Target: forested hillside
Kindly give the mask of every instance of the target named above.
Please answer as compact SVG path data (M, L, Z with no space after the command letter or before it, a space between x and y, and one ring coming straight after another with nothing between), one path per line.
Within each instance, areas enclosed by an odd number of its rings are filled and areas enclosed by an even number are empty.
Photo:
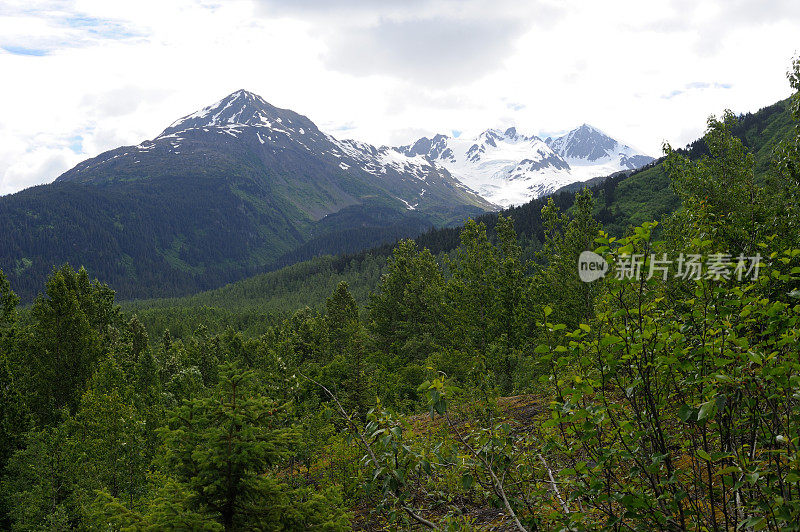
M325 256L273 272L252 277L218 289L183 298L138 301L122 303L125 310L137 314L152 336L166 329L178 337L190 334L202 323L211 331L220 332L230 325L249 334L260 335L274 322L307 305L321 310L327 297L340 281L345 280L358 304L366 304L369 292L375 289L394 245L389 245L349 255ZM680 199L671 186L662 158L646 168L630 173L620 173L588 184L595 198L593 215L611 235L622 236L631 228L647 221L658 221L680 207ZM787 99L753 113L739 115L730 130L755 156L755 175L760 181L769 172L775 148L791 136L793 127ZM524 258L534 262L545 238L541 210L551 199L562 212L572 209L575 193L585 187L577 184L566 187L553 196L502 211L503 215L513 220ZM418 246L429 249L441 262L460 245L460 228L441 228L428 231L414 239ZM701 139L679 151L693 160L708 154L705 142ZM496 215L490 214L475 219L486 225L489 238L495 240Z
M432 227L461 223L468 218L497 208L471 191L444 170L419 157L412 158L362 143L340 141L321 132L311 120L290 110L276 108L252 93L239 90L215 104L173 123L160 136L133 146L123 146L86 160L62 175L55 181L0 198L0 264L25 302L30 302L53 267L67 262L88 267L96 277L114 286L121 298L187 295L323 254L351 253L421 233Z
M795 530L800 519L800 146L800 92L789 102L792 124L776 119L787 105L739 119L729 113L709 120L705 137L685 152L665 146L665 157L653 168L582 191L467 223L457 231L430 232L417 240L401 240L386 257L380 251L347 258L319 259L188 299L142 303L123 312L111 288L66 265L53 272L30 308L22 308L5 274L0 275L0 526L13 530L338 530L419 529L442 530ZM580 280L578 266L590 249L592 264L608 264L606 275L587 283ZM664 178L669 183L652 205L638 200L638 186L655 186ZM322 305L291 310L322 290L329 291ZM175 338L168 328L182 320L199 325ZM800 62L796 60L790 78L793 91L800 91ZM625 229L646 212L665 216ZM135 314L149 312L150 327L164 327L151 334Z

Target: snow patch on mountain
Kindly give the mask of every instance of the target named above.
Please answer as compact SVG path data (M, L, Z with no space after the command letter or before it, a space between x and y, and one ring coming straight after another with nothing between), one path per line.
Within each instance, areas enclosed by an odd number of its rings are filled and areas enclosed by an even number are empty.
M548 138L545 142L569 164L573 176L577 177L576 181L583 181L598 176L607 175L622 170L633 170L641 167L654 160L633 147L623 144L596 128L587 124L584 124L560 137L554 139Z
M184 131L196 129L225 128L234 128L242 126L249 126L268 129L273 132L290 136L294 134L305 135L307 131L311 133L319 133L315 125L306 117L285 109L280 109L270 104L260 96L245 90L239 90L211 105L177 120L165 129L158 138L163 138ZM231 130L227 134L238 132Z
M536 136L519 133L514 127L506 130L490 129L483 132L475 139L459 138L437 135L431 139L423 138L411 145L397 148L408 157L425 156L442 166L468 187L490 201L504 206L523 203L552 191L570 182L569 167L546 143Z
M350 139L339 140L329 136L329 139L343 152L340 154L332 153L339 158L343 154L358 162L358 166L365 171L377 177L382 177L386 175L388 169L413 177L417 180L424 182L434 173L442 170L426 157L421 155L415 156L408 156L395 149L386 146L376 147L370 144Z
M64 179L80 179L106 165L125 165L124 160L138 164L140 156L147 164L161 165L163 156L202 157L202 152L209 144L238 155L246 153L270 165L281 165L288 161L291 170L304 163L325 175L334 168L333 172L347 182L375 179L386 192L408 210L425 210L434 202L446 201L446 209L455 209L465 204L486 211L500 209L497 205L490 203L456 179L443 167L437 165L425 155L407 156L396 149L387 146L377 147L364 142L337 139L320 131L310 119L291 110L275 107L256 94L240 89L215 103L175 121L155 138L130 147L119 148L83 162L64 175Z
M513 127L503 130L489 128L473 139L455 138L439 134L431 138L423 137L411 145L395 148L410 158L422 156L448 169L453 176L491 202L505 206L518 205L553 192L568 184L610 174L620 170L637 168L651 162L651 158L609 137L597 129L585 124L560 138L543 140L534 134L523 134Z
M521 204L550 193L568 184L643 166L653 159L613 139L598 129L585 124L561 137L543 140L536 135L523 133L513 127L506 129L488 129L473 139L436 135L430 139L423 137L410 146L380 147L354 140L340 140L321 132L308 118L291 111L274 107L256 94L241 89L215 103L176 121L154 140L175 139L186 132L200 129L236 138L253 131L253 139L266 149L283 149L290 145L338 159L336 165L345 172L355 167L383 180L390 172L393 178L408 179L423 184L429 179L438 179L444 174L458 188L470 193L476 193L493 204L505 206ZM152 143L136 147L142 152L152 149Z

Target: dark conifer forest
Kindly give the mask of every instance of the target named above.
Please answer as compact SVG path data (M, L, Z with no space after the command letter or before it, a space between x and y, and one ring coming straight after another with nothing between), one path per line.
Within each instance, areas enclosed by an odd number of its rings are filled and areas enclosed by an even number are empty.
M798 530L800 512L800 60L795 60L788 77L795 96L751 114L710 117L704 137L680 150L665 144L663 157L642 170L623 173L450 228L414 231L420 236L358 253L358 244L397 239L402 228L355 232L352 254L319 256L348 233L328 232L286 258L287 267L183 298L121 299L107 280L118 263L54 267L29 303L22 305L9 276L30 292L21 272L0 274L0 530L384 530ZM77 210L113 209L115 199L107 190L80 199L66 182L51 192L70 196ZM579 259L586 250L610 266L605 276L590 283L579 279ZM82 241L108 244L101 229L79 221ZM705 269L687 275L692 256L703 258ZM187 281L159 277L145 280L150 286Z

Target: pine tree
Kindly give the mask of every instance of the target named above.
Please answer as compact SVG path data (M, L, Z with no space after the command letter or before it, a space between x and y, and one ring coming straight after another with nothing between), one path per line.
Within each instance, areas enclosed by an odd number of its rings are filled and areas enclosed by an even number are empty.
M68 264L53 272L47 282L45 294L37 298L31 310L33 326L29 344L23 349L21 366L26 368L25 382L32 412L41 422L52 423L57 419L59 410L65 407L70 411L74 412L91 376L95 364L103 352L108 339L106 335L109 327L122 327L120 310L114 303L114 291L97 281L91 281L85 268L75 272Z
M450 329L452 334L451 343L467 351L480 356L485 355L488 345L497 335L495 304L497 300L497 287L495 283L497 276L497 258L492 245L488 238L485 224L469 219L461 231L461 244L457 250L455 259L448 265L452 274L447 284L448 313Z
M505 394L512 393L514 384L514 375L517 369L519 360L519 351L522 346L523 329L526 315L524 295L526 283L521 258L522 251L511 219L500 214L496 228L498 242L497 259L498 264L496 277L494 282L496 287L495 317L499 343L498 347L499 359L497 363L501 391Z
M366 361L365 335L359 320L358 306L350 293L346 281L341 281L326 302L325 322L330 336L330 342L332 364L330 366L341 367L343 371L334 373L332 377L342 384L340 398L347 408L353 408L359 418L364 419L369 408L370 398Z
M376 292L370 295L369 310L370 327L379 349L395 360L418 361L425 359L441 345L444 334L442 327L444 315L443 295L444 281L441 269L428 249L418 250L416 243L411 240L403 240L398 244L388 262L387 271L383 276Z
M19 300L12 290L7 279L0 269L0 480L4 475L7 463L12 454L22 446L24 433L27 428L29 420L23 394L13 368L13 358L17 356L15 352L16 344L17 327L16 306ZM8 511L4 499L0 496L0 529L9 528Z
M252 371L242 371L231 365L224 365L220 372L220 381L212 396L188 401L172 414L168 426L162 430L166 453L162 461L169 474L187 488L190 507L215 518L226 530L278 529L291 523L339 523L331 529L339 530L347 517L338 507L332 493L329 504L304 509L303 500L307 495L282 484L268 472L289 456L291 447L296 445L297 431L285 425L283 408L261 394Z
M578 276L578 258L581 252L597 248L595 240L599 233L600 225L593 217L594 201L592 194L588 189L576 193L572 215L562 213L551 197L542 209L545 241L538 258L543 265L533 280L530 289L530 303L539 309L546 305L553 309L553 321L565 324L570 330L590 320L594 313L594 300L599 292L601 283L583 283ZM531 324L531 329L536 328Z

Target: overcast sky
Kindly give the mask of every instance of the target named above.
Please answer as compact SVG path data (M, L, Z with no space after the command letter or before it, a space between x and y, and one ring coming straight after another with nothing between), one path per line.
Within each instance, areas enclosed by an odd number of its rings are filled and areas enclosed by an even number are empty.
M796 0L551 1L529 0L251 0L198 0L76 1L0 0L0 195L50 181L80 161L106 150L155 137L171 122L244 87L274 104L307 115L323 130L340 138L354 138L376 144L403 144L434 133L474 135L487 128L515 125L521 130L545 136L566 131L586 122L654 156L665 140L680 146L701 135L707 116L729 108L737 112L754 111L791 94L784 75L800 46L800 3Z

